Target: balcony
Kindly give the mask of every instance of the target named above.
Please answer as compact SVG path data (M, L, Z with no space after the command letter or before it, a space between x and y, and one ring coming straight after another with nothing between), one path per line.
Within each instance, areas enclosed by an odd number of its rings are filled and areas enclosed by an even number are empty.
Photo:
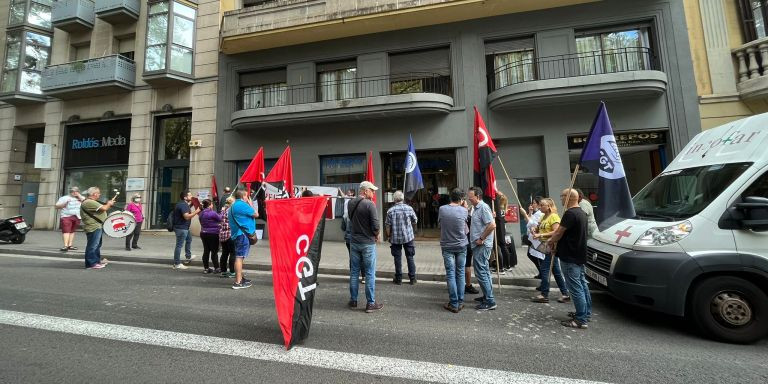
M639 47L538 58L513 62L497 69L489 77L489 88L488 104L491 109L497 110L539 105L562 103L571 103L614 98L654 97L666 93L667 75L661 71L657 59L649 48Z
M94 2L90 0L60 0L53 3L51 20L54 27L69 32L75 32L92 29L95 22Z
M433 114L448 114L453 106L451 77L425 73L404 74L363 78L288 86L284 85L261 86L245 89L237 96L238 110L231 115L231 129L236 130L299 124L309 124Z
M593 2L598 0L553 0L549 1L533 0L418 0L358 0L354 1L322 0L283 0L267 2L263 4L242 9L225 12L221 30L221 50L225 55L335 39L347 37L476 19L514 13L526 12Z
M763 38L747 43L732 51L733 55L736 60L739 79L737 85L737 90L740 96L745 99L756 99L768 97L768 38Z
M117 92L131 91L134 87L136 74L136 67L134 61L119 55L110 55L110 56L56 65L47 66L43 72L41 86L42 90L46 95L65 100L113 94Z
M118 24L136 21L139 17L141 4L139 0L95 0L95 13L97 17L111 24Z

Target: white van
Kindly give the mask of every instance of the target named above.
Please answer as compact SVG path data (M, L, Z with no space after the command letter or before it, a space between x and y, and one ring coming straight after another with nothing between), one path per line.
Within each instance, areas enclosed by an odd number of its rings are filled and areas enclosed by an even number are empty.
M597 232L589 242L586 273L588 277L622 301L661 312L690 318L706 336L729 342L746 343L757 341L768 334L768 113L737 121L700 133L689 143L664 171L632 198L637 217L619 223L602 232Z

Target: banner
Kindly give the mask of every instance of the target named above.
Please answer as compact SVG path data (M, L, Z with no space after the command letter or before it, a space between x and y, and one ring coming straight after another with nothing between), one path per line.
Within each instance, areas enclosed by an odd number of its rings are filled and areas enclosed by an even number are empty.
M294 185L293 192L293 196L300 196L304 190L309 190L316 196L320 196L331 197L329 206L326 211L326 219L334 219L337 215L337 198L345 196L341 192L338 187L316 186L310 186ZM289 192L277 186L269 183L264 183L265 200L284 199L289 198Z
M598 176L598 194L599 202L595 211L595 216L600 232L622 220L634 217L635 213L625 173L619 151L608 116L605 104L601 102L598 112L588 136L587 141L582 152L579 164L592 174Z
M293 192L293 183L292 164L290 147L286 147L286 148L264 180L269 183L276 185L288 193L290 198L296 196Z
M493 200L496 196L496 189L495 185L496 181L492 166L492 163L497 156L497 150L484 122L476 106L474 108L475 117L474 122L474 165L473 163L475 185L481 187L485 195Z
M320 261L325 220L323 218L327 202L327 197L307 197L307 198L273 200L267 200L267 223L270 236L270 247L272 262L273 288L279 325L282 332L286 349L290 349L294 344L308 337L311 323L313 302L317 284L317 273Z
M423 181L416 155L415 149L411 135L409 135L409 142L404 166L405 170L405 182L404 193L407 198L411 199L417 190L424 188Z

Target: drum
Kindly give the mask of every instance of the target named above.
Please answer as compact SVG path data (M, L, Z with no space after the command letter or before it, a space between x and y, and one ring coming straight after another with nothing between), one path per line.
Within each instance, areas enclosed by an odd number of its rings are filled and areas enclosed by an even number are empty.
M119 212L114 212L107 217L102 226L105 234L111 237L118 238L122 238L127 236L133 232L137 224L134 215L127 211L117 211Z

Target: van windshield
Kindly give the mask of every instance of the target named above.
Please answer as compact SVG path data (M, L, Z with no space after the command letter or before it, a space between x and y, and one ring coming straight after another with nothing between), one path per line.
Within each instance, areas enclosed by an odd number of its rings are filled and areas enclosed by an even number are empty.
M686 219L697 214L707 207L727 187L747 169L753 163L730 163L704 166L666 172L659 175L637 194L632 198L638 219L643 219L667 221L674 221Z

